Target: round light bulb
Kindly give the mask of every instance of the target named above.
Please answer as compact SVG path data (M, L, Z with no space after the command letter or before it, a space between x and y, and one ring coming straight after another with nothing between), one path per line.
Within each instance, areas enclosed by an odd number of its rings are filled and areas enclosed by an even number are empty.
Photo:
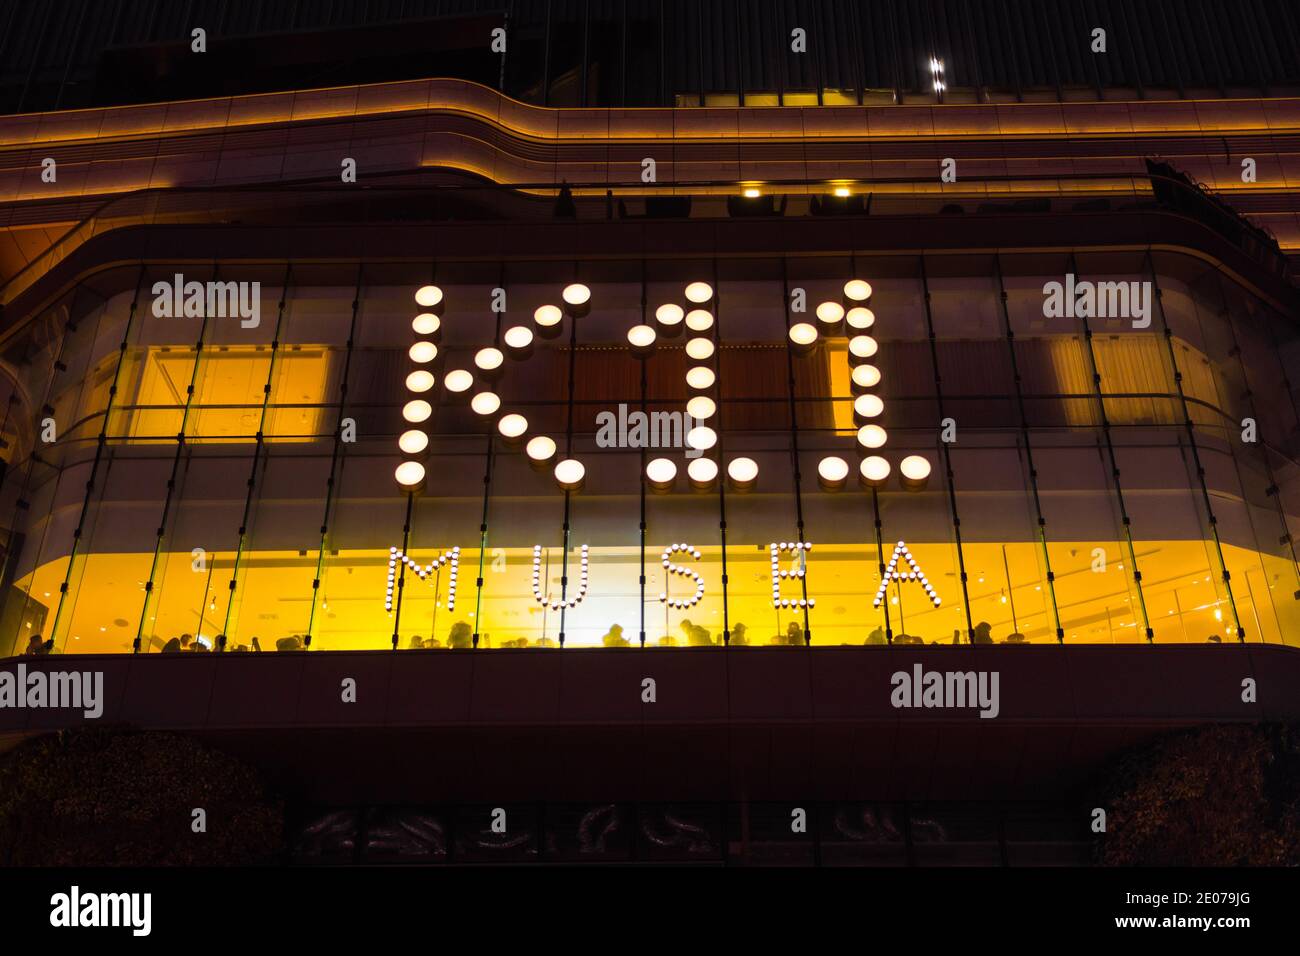
M567 489L572 489L580 485L585 476L585 468L580 461L573 459L564 459L557 463L554 470L554 474L557 481L561 486Z
M868 335L853 336L849 341L849 351L852 356L859 359L865 359L870 358L878 352L878 344L875 339Z
M859 395L854 404L854 412L861 418L876 418L883 412L884 404L880 398L871 394Z
M667 326L674 326L682 322L684 315L684 311L681 306L674 303L669 303L658 306L655 315L657 321L661 324Z
M717 441L717 436L714 430L706 426L696 426L687 433L686 442L689 447L699 450L706 450L713 447Z
M432 411L431 406L428 401L420 400L413 400L404 405L402 414L405 420L412 423L419 423L425 421L430 418Z
M712 417L716 412L716 403L707 396L695 396L688 401L686 409L689 417L698 420L704 420Z
M503 416L498 423L498 430L505 438L517 438L524 434L527 429L527 419L522 415L513 413Z
M398 442L400 450L408 454L417 454L425 450L430 442L426 433L416 428L402 433Z
M438 350L434 343L427 341L417 341L408 349L408 355L412 361L420 364L424 364L429 362L436 358Z
M685 320L687 326L691 331L702 332L709 330L713 326L714 320L712 313L703 309L696 309L687 313Z
M727 467L727 472L730 479L738 485L744 486L752 483L756 480L759 468L756 462L748 458L742 457L732 460Z
M844 459L834 456L829 456L822 459L818 465L818 475L823 483L832 487L837 487L843 484L849 473L849 466Z
M419 485L424 480L426 472L424 467L421 463L413 461L407 461L400 464L395 471L395 477L400 486L407 488L413 488Z
M714 372L709 368L705 366L696 366L689 369L686 375L686 379L688 386L694 389L705 389L710 387L714 384L716 376Z
M707 486L716 480L719 470L716 462L708 458L700 458L691 460L687 467L688 476L692 482L698 486Z
M434 386L435 382L435 378L433 374L424 370L416 370L407 375L406 382L406 386L409 391L420 393L426 392Z
M417 290L415 296L415 300L418 305L428 308L438 305L443 300L443 293L441 289L435 285L426 285Z
M905 484L916 485L924 483L928 478L931 472L931 466L929 461L921 456L914 455L905 457L899 464L900 472Z
M869 308L858 306L849 309L846 315L846 323L851 329L864 331L872 327L875 321L874 312Z
M562 293L562 297L566 303L572 306L579 306L587 304L591 297L591 292L588 286L581 283L574 283L565 287Z
M653 327L646 325L635 325L627 331L627 339L632 348L636 350L646 350L653 346L656 340L656 333Z
M494 414L500 407L501 401L498 395L488 390L474 395L471 401L471 409L478 414L486 416Z
M714 343L708 338L699 337L690 339L686 344L686 352L689 357L696 361L703 361L708 359L714 354L715 348Z
M548 304L538 307L534 313L534 319L537 325L544 327L552 327L559 324L562 320L563 316L562 310L557 306Z
M804 347L810 346L818 339L818 330L810 323L796 323L790 327L788 334L791 341L797 346Z
M474 358L474 362L477 367L485 371L492 371L500 368L504 360L503 353L498 349L494 347L489 347L481 349L477 352Z
M527 443L525 450L528 457L534 461L547 461L556 454L556 444L554 440L546 436L536 436Z
M432 313L421 313L412 320L412 327L415 332L421 335L432 335L439 330L441 323L440 318Z
M861 388L872 388L878 385L881 380L881 373L877 367L869 364L864 364L854 367L851 376L853 384Z
M697 304L709 301L713 295L713 289L709 283L700 281L695 281L686 286L685 293L686 298L691 302Z
M646 467L646 477L653 485L662 486L670 484L675 479L677 472L677 467L674 462L666 458L658 458L649 462Z
M868 300L872 294L872 288L869 282L857 279L847 281L844 287L844 295L851 300L860 302Z
M837 323L844 318L845 312L843 306L836 302L830 301L819 303L816 310L816 316L818 320L824 323L831 324Z
M518 350L527 348L533 343L534 337L532 330L525 326L515 326L506 330L503 336L503 340L507 347Z
M449 371L444 375L444 385L448 391L455 393L462 393L469 389L473 383L473 374L467 371L458 369Z
M857 442L864 447L873 449L882 447L887 442L887 434L883 428L874 424L868 424L858 429Z
M868 456L861 461L860 468L860 474L863 481L870 485L878 485L882 483L888 478L890 471L890 464L881 456Z

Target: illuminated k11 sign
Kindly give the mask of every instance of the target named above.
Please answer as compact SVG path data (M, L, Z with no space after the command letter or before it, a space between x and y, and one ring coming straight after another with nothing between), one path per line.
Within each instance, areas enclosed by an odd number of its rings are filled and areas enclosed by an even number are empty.
M781 609L814 608L816 598L787 598L782 595L782 584L805 581L808 557L813 547L812 542L771 542L769 546L772 607ZM390 547L384 609L391 611L400 566L408 568L421 580L428 582L435 571L448 567L448 611L455 608L458 569L461 549L457 546L445 551L426 565L421 565L397 547ZM544 589L543 546L533 546L531 576L533 597L537 603L553 611L577 608L588 594L590 582L590 548L583 543L578 549L579 576L576 589L572 597L558 597ZM670 545L663 551L661 561L667 575L680 575L696 586L688 597L674 598L665 591L659 594L659 601L674 609L687 609L699 603L707 592L704 576L675 561L680 554L700 561L702 554L697 547L685 542ZM914 581L920 584L935 607L939 607L940 599L903 541L898 541L872 606L879 607L890 581ZM781 568L780 556L784 553L792 555L795 559L790 568ZM896 568L901 553L910 570L901 571Z

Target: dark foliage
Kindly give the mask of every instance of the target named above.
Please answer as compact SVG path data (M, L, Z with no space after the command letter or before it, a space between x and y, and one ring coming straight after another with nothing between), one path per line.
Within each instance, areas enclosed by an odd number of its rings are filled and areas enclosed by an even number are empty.
M282 803L267 794L255 770L188 737L166 733L97 728L68 731L32 740L0 758L0 865L60 866L65 865L234 865L274 861L282 846L284 813ZM206 810L206 833L192 832L192 810Z
M1115 760L1100 783L1099 804L1107 810L1107 832L1098 855L1100 864L1118 866L1223 866L1300 864L1300 727L1279 725L1216 725L1170 736Z

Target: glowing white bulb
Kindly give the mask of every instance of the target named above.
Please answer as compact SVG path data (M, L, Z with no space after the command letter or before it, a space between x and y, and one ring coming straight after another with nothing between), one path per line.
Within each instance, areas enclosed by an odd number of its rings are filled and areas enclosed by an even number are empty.
M557 306L548 304L538 307L534 313L534 319L537 325L544 327L552 327L559 324L562 320L563 316L562 310Z
M658 306L655 315L657 321L661 324L667 326L674 326L682 322L684 315L684 311L681 306L674 303L669 303Z
M689 357L696 361L703 361L708 359L714 354L715 348L714 343L708 338L699 337L690 339L686 344L686 352Z
M865 359L870 358L878 352L878 345L875 339L868 335L858 335L849 340L849 350L852 356L859 359Z
M424 335L432 335L438 331L441 323L439 317L431 313L421 313L412 320L412 328L417 334Z
M697 366L689 369L686 376L687 384L694 389L705 389L711 387L714 383L716 378L715 374L710 368L703 366Z
M914 455L905 457L899 464L900 472L905 479L915 482L923 481L928 478L931 472L930 462L923 457Z
M557 463L554 470L554 474L557 481L561 486L567 489L572 489L578 486L585 476L585 468L580 461L573 459L564 459Z
M435 285L426 285L417 290L415 296L415 300L418 305L428 308L438 305L443 300L443 294L441 289Z
M395 471L395 477L400 486L411 488L421 483L425 477L425 469L423 465L414 461L407 461L400 464Z
M834 485L843 484L849 472L849 466L843 459L835 456L828 456L820 461L818 465L818 473L820 478L828 484Z
M790 327L788 334L791 341L797 346L809 346L815 342L818 337L818 332L815 326L810 323L796 323Z
M837 197L842 198L848 198L851 194L851 189L847 186L835 186L832 193Z
M429 441L426 433L416 428L402 433L398 442L400 450L408 454L418 454L427 448Z
M527 419L522 415L513 413L503 416L498 423L498 430L505 438L516 438L522 435L527 429Z
M854 413L863 418L876 418L883 412L884 404L880 398L871 394L859 395L854 404Z
M411 345L408 354L412 361L420 364L424 364L433 360L437 355L438 350L434 343L427 341L418 341Z
M405 420L412 423L419 423L427 420L431 415L432 410L430 405L427 401L421 400L414 400L405 404L402 414Z
M467 371L458 369L449 371L444 375L444 385L448 391L455 393L461 393L469 389L473 383L473 374Z
M566 303L572 306L580 306L586 304L591 299L591 292L588 286L581 283L574 283L565 287L562 293L562 297Z
M861 388L872 388L878 385L881 380L881 373L877 367L869 364L855 366L851 374L853 384Z
M860 473L863 479L870 484L880 484L886 480L890 472L890 466L887 460L879 456L868 456L861 461L860 468Z
M700 458L690 461L687 467L687 472L691 481L699 485L707 485L716 480L719 468L714 460L706 458Z
M687 433L686 440L689 447L699 450L706 450L713 447L717 441L717 436L714 430L706 426L698 426L693 428Z
M844 318L845 312L843 306L836 302L830 301L819 303L816 310L816 316L820 322L829 324L833 324L838 322Z
M532 344L534 337L532 330L525 326L515 326L506 330L503 336L503 340L507 347L518 350L526 348Z
M636 325L628 330L627 335L628 342L634 350L645 350L653 346L656 340L656 333L653 327L648 325Z
M875 321L874 312L870 309L859 305L848 310L846 317L846 322L849 327L855 330L864 331L872 327Z
M498 395L488 390L474 395L471 401L471 409L478 414L486 416L494 414L500 407L501 401Z
M528 457L534 461L547 461L556 454L556 444L554 440L546 436L536 436L527 443L525 450Z
M872 294L872 286L868 282L858 279L851 279L844 286L844 294L848 299L861 302L869 299Z
M477 352L474 358L474 362L477 367L485 371L492 371L500 368L504 360L503 353L498 349L494 347L489 347L481 349Z
M716 404L712 399L706 396L696 396L689 400L686 408L688 416L697 420L704 420L712 417L716 412Z
M685 290L685 296L690 302L698 304L709 301L713 295L713 290L710 284L702 281L698 281L688 284Z
M432 373L424 370L416 370L407 375L406 382L406 386L409 391L420 393L430 390L435 385L435 378Z
M714 321L713 316L709 311L702 309L696 309L687 313L685 320L687 326L691 331L702 332L709 330L713 325Z
M887 434L884 429L877 425L869 424L859 429L857 436L858 443L864 447L873 449L882 447L887 442Z
M728 476L735 482L740 485L750 484L756 480L759 468L756 462L748 458L743 457L732 460L727 467Z
M646 467L646 477L652 484L661 485L667 485L675 479L677 472L677 465L667 458L658 458L649 462Z

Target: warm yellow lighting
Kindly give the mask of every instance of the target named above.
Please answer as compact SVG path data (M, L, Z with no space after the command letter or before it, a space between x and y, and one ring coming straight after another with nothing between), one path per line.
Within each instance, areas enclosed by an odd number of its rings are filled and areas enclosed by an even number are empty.
M474 395L471 401L471 409L479 415L493 415L500 407L501 401L498 395L488 390Z
M537 324L542 327L552 327L559 324L563 317L563 311L557 306L548 304L538 307L534 313L534 319Z
M395 477L397 481L403 488L412 489L424 482L426 472L424 467L421 463L413 461L407 461L400 464L395 471Z
M657 321L661 324L667 326L673 326L679 324L682 320L684 316L684 311L681 306L673 303L669 303L658 306L655 315Z
M439 317L431 313L421 313L412 320L412 327L415 332L421 335L432 335L438 331L441 323Z
M628 342L634 351L643 352L650 350L654 346L656 339L656 333L653 327L648 325L636 325L628 330L627 335Z
M481 349L477 352L474 358L475 365L480 369L486 371L493 371L500 368L504 360L503 353L498 349L494 347L489 347Z
M652 485L661 488L671 485L677 474L677 465L667 458L658 458L649 462L646 467L646 478Z
M847 325L852 329L864 331L870 328L874 324L875 318L873 311L865 306L856 306L848 310L846 317Z
M688 477L696 487L706 487L712 484L716 480L718 473L718 466L712 459L700 458L691 461L687 467Z
M884 404L880 398L872 394L866 394L858 396L854 403L854 413L862 418L876 418L883 412Z
M791 326L788 333L791 342L800 347L809 347L818 339L818 331L811 323L798 323Z
M407 421L413 423L419 423L427 420L431 415L432 411L431 406L427 401L421 400L413 400L405 404L403 411L403 418Z
M528 423L524 416L516 413L512 413L504 416L500 419L497 426L500 434L509 439L518 438L526 432Z
M875 456L868 456L861 461L860 468L860 475L863 482L871 486L879 486L886 481L890 473L890 465L883 457Z
M405 454L417 454L425 450L429 443L427 433L417 429L412 429L402 433L399 439L399 447Z
M711 357L714 353L715 347L712 341L707 338L700 337L690 339L686 345L686 353L692 359L698 361L704 361Z
M827 301L819 304L816 310L816 315L819 321L829 324L833 324L838 322L844 318L845 312L843 306L836 302Z
M714 320L712 315L709 311L701 309L696 309L687 313L685 321L687 326L691 331L698 332L703 332L712 328Z
M860 388L873 388L881 382L881 372L875 365L864 364L854 367L851 376L853 384Z
M836 186L833 191L834 195L839 198L846 198L851 195L851 191L849 187L845 186Z
M865 302L872 296L872 286L868 282L858 279L853 279L846 282L844 289L844 294L848 299L859 302Z
M427 363L433 360L437 355L437 347L432 342L424 341L417 341L410 348L408 352L410 359L415 362L421 364Z
M742 457L732 460L727 467L727 473L732 482L738 487L743 488L753 485L757 478L759 469L757 463L749 458Z
M757 198L761 196L761 191L755 187L746 187L743 191L743 196L746 198Z
M689 369L686 375L686 380L689 387L699 390L708 388L712 386L715 380L715 373L707 367L703 366L697 366Z
M528 347L533 343L534 335L532 331L525 326L515 326L506 330L503 337L504 343L511 349L520 350Z
M525 449L526 453L531 460L540 462L549 460L556 452L556 444L554 440L546 436L536 436L528 442Z
M882 447L887 442L887 434L884 429L877 425L870 424L862 427L858 430L857 439L858 443L864 447L874 449Z
M902 479L903 485L911 490L918 490L923 487L931 472L931 466L928 460L920 456L913 455L904 458L900 463L899 468Z
M557 463L554 470L555 479L565 490L572 490L580 486L585 476L585 468L580 461L573 459L565 459Z
M717 441L717 436L714 430L706 426L696 426L687 433L686 442L689 447L699 450L706 450L713 447Z
M713 295L713 289L709 283L701 281L697 281L689 284L685 290L685 295L688 300L693 303L700 304L709 301Z
M562 293L562 297L565 302L571 306L581 306L588 303L591 297L591 290L585 285L581 283L574 283L565 287Z
M417 304L423 307L428 308L436 306L443 301L443 293L441 289L434 285L427 285L420 288L415 295L415 300Z
M822 459L818 465L818 476L823 485L829 488L837 488L843 485L849 473L849 466L843 459L835 456L829 456Z
M712 399L706 396L695 396L688 401L686 409L689 417L698 420L704 420L712 417L716 412L716 404Z
M410 373L406 379L406 386L409 391L420 393L430 390L435 385L435 378L432 373L424 370L418 370Z
M878 352L878 344L873 337L866 335L858 335L849 340L849 351L852 356L859 359L865 359L870 358Z
M449 371L444 375L444 385L448 391L455 393L461 393L469 389L473 383L473 374L467 371L458 369Z

